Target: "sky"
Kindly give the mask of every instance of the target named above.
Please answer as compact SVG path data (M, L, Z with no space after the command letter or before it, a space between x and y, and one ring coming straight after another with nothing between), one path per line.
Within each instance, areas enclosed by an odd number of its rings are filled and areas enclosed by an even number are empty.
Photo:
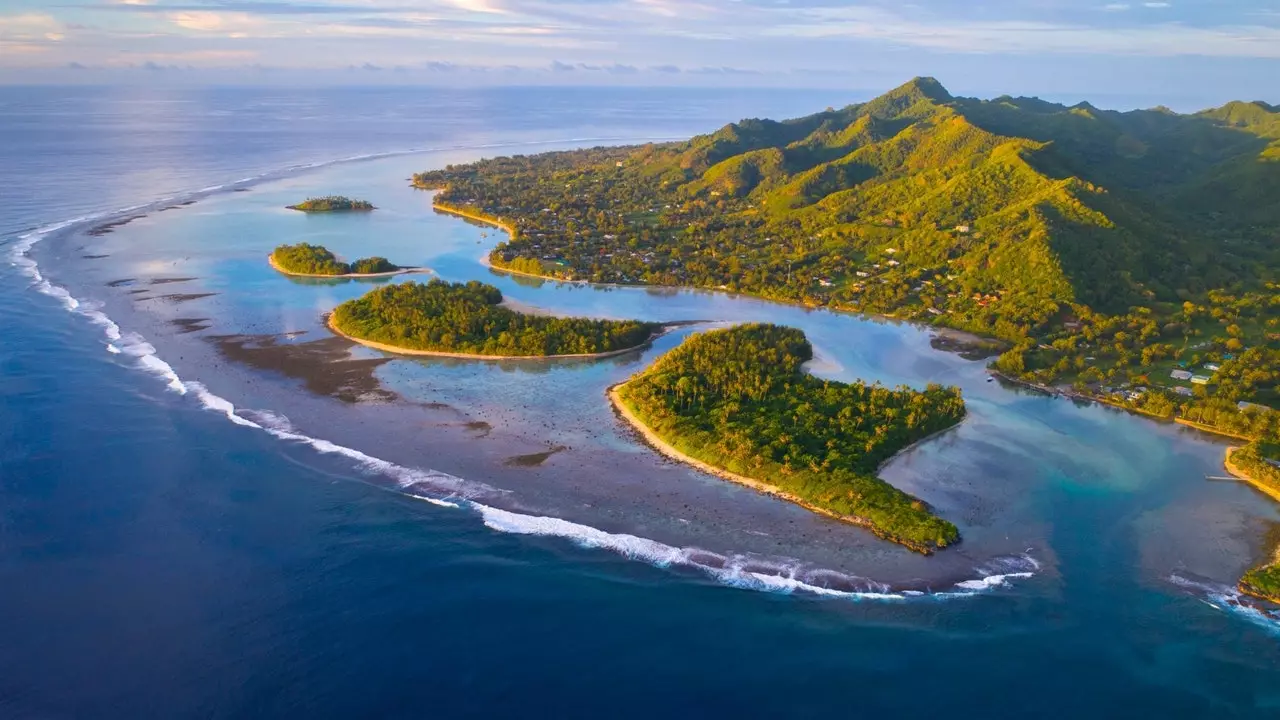
M958 92L1129 97L1241 98L1280 101L1280 0L1183 0L1124 2L1101 0L918 0L914 2L811 0L0 0L0 83L68 82L83 83L132 82L502 85L531 84L843 87L886 90L916 75L933 75Z

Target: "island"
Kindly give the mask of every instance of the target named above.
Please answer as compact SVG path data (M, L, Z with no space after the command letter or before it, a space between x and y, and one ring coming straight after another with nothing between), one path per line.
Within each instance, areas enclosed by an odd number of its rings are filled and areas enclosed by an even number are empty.
M520 313L503 305L504 297L499 289L479 282L451 283L436 279L428 283L404 283L385 286L339 305L330 315L328 325L337 334L370 347L399 354L494 359L538 358L604 358L644 348L667 329L661 324L629 320L606 320L558 317Z
M924 439L959 424L966 412L959 388L930 385L925 391L821 380L807 373L802 365L813 358L812 347L801 330L766 324L748 324L694 335L639 374L608 391L617 411L659 452L718 476L799 504L811 510L863 526L879 536L925 554L956 543L960 536L954 524L932 514L926 504L875 476L879 467L899 452Z
M309 198L298 204L287 206L287 209L310 213L339 212L362 212L377 209L370 203L363 200L357 200L342 196L324 196L326 197Z
M435 191L436 208L508 229L510 236L488 256L492 267L554 279L714 289L831 309L883 315L971 333L1002 343L992 369L1009 381L1249 440L1280 438L1280 306L1276 293L1280 227L1280 178L1280 109L1260 102L1236 102L1187 116L1161 108L1124 112L1010 96L986 100L953 96L933 78L917 78L871 101L784 121L747 119L686 141L492 158L414 175L415 186Z
M402 267L391 263L385 258L376 256L359 259L350 263L339 261L333 253L323 246L301 243L278 246L267 258L272 268L284 274L298 277L321 278L382 278L405 274L429 272L426 268L414 267Z
M1256 441L1242 447L1229 448L1226 452L1225 467L1233 475L1273 498L1280 500L1280 444ZM1280 603L1280 546L1274 550L1272 562L1250 570L1240 581L1239 588L1241 592L1258 598Z

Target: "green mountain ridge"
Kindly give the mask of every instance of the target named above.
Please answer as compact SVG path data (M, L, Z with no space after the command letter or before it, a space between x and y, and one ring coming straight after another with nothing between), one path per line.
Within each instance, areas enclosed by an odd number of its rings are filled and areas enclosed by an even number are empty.
M419 187L443 188L436 202L508 221L517 234L493 253L493 264L551 276L607 282L684 285L724 289L819 306L896 315L1000 337L1019 345L1018 371L1045 381L1080 375L1083 363L1113 362L1099 373L1105 378L1136 370L1136 356L1152 345L1170 346L1143 357L1169 357L1208 346L1220 356L1231 355L1226 343L1278 350L1276 276L1280 254L1280 109L1263 102L1236 102L1187 116L1161 108L1125 112L1006 96L988 100L954 97L934 78L918 78L868 102L783 121L747 119L683 142L494 159L416 176ZM1122 341L1097 348L1113 334Z

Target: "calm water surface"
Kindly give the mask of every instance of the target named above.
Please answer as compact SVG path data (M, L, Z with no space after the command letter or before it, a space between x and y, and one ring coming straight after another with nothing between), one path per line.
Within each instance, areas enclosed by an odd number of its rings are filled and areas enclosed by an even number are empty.
M478 264L497 233L430 212L430 197L405 186L409 173L490 154L686 135L744 116L790 116L858 99L829 93L518 90L485 91L69 90L25 88L0 91L0 178L4 181L0 399L0 717L304 714L308 716L782 714L893 712L897 715L1257 717L1279 712L1277 626L1262 614L1232 605L1231 582L1263 555L1276 508L1241 484L1205 481L1220 470L1222 443L1184 430L987 384L982 365L930 350L928 333L904 326L702 292L592 287L511 279ZM396 396L392 402L347 403L317 381L315 354L230 356L215 335L312 351L323 313L371 284L288 281L263 262L276 243L322 242L345 257L380 254L451 280L484 279L518 302L559 313L666 320L773 321L804 328L820 353L812 371L833 378L961 385L972 414L960 428L897 459L884 476L939 508L966 536L961 547L928 559L656 458L615 423L602 392L680 341L687 331L663 338L652 350L603 362L479 363L418 359L364 364L349 377ZM370 198L381 210L366 216L307 217L281 209L301 196L333 192ZM134 206L129 224L92 236L81 227L32 235L37 227ZM513 457L564 447L537 468L510 464Z

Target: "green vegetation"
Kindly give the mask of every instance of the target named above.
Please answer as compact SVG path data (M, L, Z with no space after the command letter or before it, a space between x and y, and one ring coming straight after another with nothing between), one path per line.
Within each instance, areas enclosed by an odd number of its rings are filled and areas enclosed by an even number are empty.
M1233 472L1245 475L1252 484L1273 497L1280 498L1280 445L1268 442L1255 442L1232 451L1229 460ZM1239 587L1242 592L1258 597L1280 603L1280 546L1275 553L1275 562L1251 570L1240 580Z
M1280 563L1258 567L1251 570L1241 579L1239 586L1241 591L1254 596L1280 603Z
M874 476L879 466L897 452L924 437L957 424L966 412L958 389L931 385L923 392L820 380L806 373L801 365L812 358L812 348L800 330L759 323L695 335L616 390L621 401L654 433L688 457L774 486L818 509L863 522L884 537L925 552L955 543L959 538L956 526L931 514L925 504Z
M412 350L494 356L542 357L607 353L642 346L661 330L661 325L636 321L618 321L524 315L502 306L503 296L497 288L474 281L463 284L432 280L429 284L411 283L388 285L340 305L334 310L332 321L338 330L353 337Z
M1248 476L1251 482L1275 497L1280 497L1280 445L1264 442L1254 442L1232 451L1230 459L1231 464Z
M327 275L338 276L352 274L374 274L394 272L402 269L382 257L372 257L359 259L349 264L339 261L329 250L321 246L300 243L295 245L281 245L274 250L271 256L277 267L288 273L311 275Z
M437 204L505 222L514 232L490 257L494 265L557 278L722 289L835 309L887 314L1001 338L1009 349L995 365L1014 380L1063 389L1159 416L1192 419L1210 428L1276 439L1280 374L1280 109L1263 103L1235 103L1191 116L1162 109L1117 113L1083 103L1069 108L1032 98L955 98L933 79L921 78L869 102L786 121L746 120L685 142L496 158L415 176L419 187L440 189ZM1203 379L1173 379L1173 370L1187 370Z
M371 211L376 208L367 201L351 199L344 196L328 196L324 197L309 198L303 202L295 205L288 206L289 209L307 212L335 212L358 211Z
M397 271L401 268L389 262L386 258L378 256L359 259L350 264L350 272L354 274L377 274Z

